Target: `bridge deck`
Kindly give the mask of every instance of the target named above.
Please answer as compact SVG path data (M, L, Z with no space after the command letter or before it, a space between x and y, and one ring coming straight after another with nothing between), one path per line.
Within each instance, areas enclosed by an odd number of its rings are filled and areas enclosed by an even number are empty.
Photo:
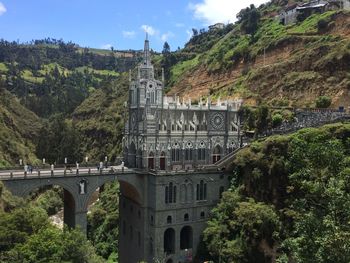
M54 169L52 172L50 169L36 170L31 173L30 172L26 172L22 170L6 170L0 171L0 180L9 180L38 178L61 177L87 176L108 175L118 175L133 174L136 172L131 169L119 167L114 167L99 169L95 167L86 167L78 169Z

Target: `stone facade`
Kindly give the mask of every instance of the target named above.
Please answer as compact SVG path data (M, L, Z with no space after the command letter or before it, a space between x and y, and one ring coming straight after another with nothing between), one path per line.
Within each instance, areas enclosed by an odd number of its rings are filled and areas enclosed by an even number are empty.
M202 233L211 210L217 203L222 192L228 188L229 182L226 174L218 171L211 172L199 169L206 165L215 163L228 153L239 147L239 130L240 124L238 113L241 101L218 101L214 104L208 99L204 102L201 98L196 106L189 100L164 96L164 76L161 81L155 79L153 66L150 61L149 42L146 38L144 50L144 59L138 68L135 80L130 79L129 100L129 116L126 126L124 140L124 158L126 166L144 172L144 195L141 203L122 195L120 201L120 223L119 258L122 263L133 263L143 260L150 262L190 262L196 252Z
M124 153L126 165L130 168L135 168L153 170L171 170L194 169L203 165L215 163L223 156L239 147L239 131L240 123L238 115L238 111L241 105L242 101L217 101L214 105L208 98L204 103L201 98L197 105L193 105L190 100L181 99L177 97L164 97L163 81L155 80L153 66L150 61L149 43L146 39L143 63L139 66L136 80L131 81L129 93L129 119L126 125L124 141Z
M174 172L171 174L150 173L144 176L144 184L147 191L141 204L121 194L120 201L119 261L123 263L133 263L141 261L152 262L160 261L158 262L190 262L196 253L200 240L201 235L206 226L206 222L210 214L211 209L218 203L221 193L228 188L229 184L228 176L221 172L197 172L188 173L185 171Z

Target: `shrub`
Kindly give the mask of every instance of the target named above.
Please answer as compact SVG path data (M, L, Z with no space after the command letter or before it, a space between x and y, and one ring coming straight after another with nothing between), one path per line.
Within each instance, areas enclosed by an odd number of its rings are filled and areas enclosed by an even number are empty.
M283 116L281 114L277 113L273 115L272 120L272 125L274 128L277 127L282 124L283 118Z
M318 31L322 31L326 29L328 25L329 22L324 19L320 19L317 23L317 25Z
M319 108L327 108L331 105L332 101L332 99L330 97L326 96L321 96L316 99L316 107Z

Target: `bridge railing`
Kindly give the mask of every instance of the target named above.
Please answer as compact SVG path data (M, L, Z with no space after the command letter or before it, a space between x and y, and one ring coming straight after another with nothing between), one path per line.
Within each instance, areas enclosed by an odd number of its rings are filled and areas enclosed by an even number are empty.
M56 177L67 177L78 176L101 175L121 174L130 173L133 171L125 167L112 167L112 166L108 168L104 168L100 169L95 167L88 167L76 169L61 169L57 168L53 170L45 169L47 170L36 170L32 172L12 170L0 171L0 180L21 179L39 178Z
M0 168L0 172L3 171L14 170L18 171L22 171L25 169L25 165L18 165L16 166L12 166L2 167ZM101 163L97 162L83 162L79 163L79 168L99 167ZM34 170L41 169L39 170L50 169L51 165L52 164L29 164L26 166L31 166ZM77 163L70 163L68 164L54 164L55 169L56 168L72 168L72 169L77 167ZM103 163L103 167L107 167L121 165L122 161L116 160L118 161L112 162L101 162Z

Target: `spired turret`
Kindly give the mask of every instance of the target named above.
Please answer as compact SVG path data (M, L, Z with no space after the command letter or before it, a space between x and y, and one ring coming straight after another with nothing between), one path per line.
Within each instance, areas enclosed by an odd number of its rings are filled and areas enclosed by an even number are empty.
M146 36L144 47L143 61L139 64L138 69L137 78L130 83L129 98L131 108L142 108L147 106L152 107L161 107L162 103L163 91L163 82L155 79L154 74L154 68L151 62L151 56L150 52L148 36Z

